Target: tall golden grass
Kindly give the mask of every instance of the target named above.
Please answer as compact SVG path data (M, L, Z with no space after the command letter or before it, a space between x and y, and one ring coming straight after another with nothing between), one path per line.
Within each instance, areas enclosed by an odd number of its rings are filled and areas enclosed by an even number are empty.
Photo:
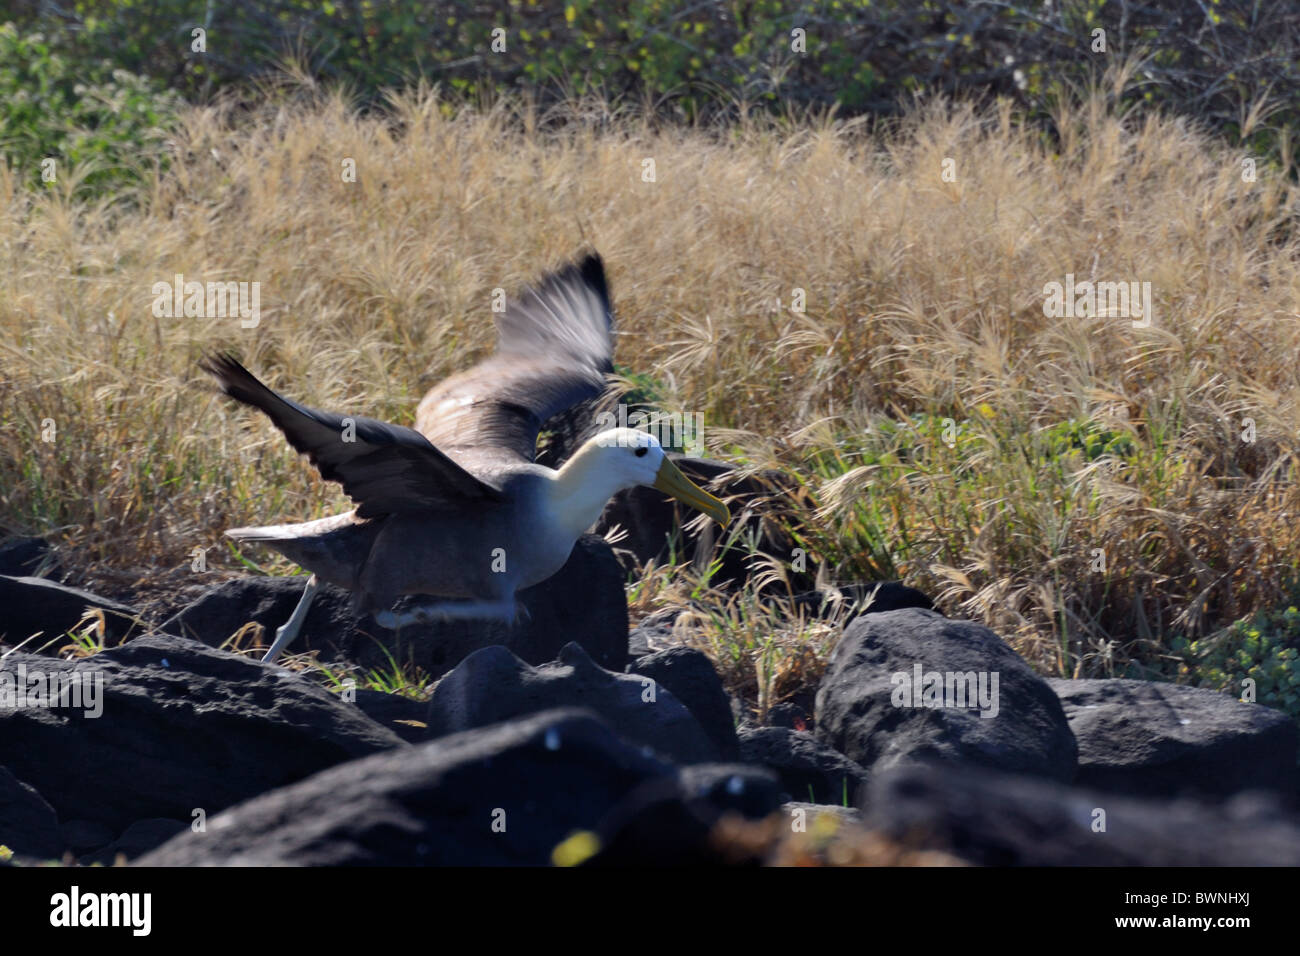
M1157 669L1170 632L1199 633L1282 598L1296 570L1299 321L1295 186L1262 160L1254 183L1243 180L1242 153L1179 120L1116 115L1110 88L1061 102L1051 135L1001 109L919 104L901 121L876 127L827 117L747 120L724 128L680 128L590 102L540 117L521 103L455 107L426 89L395 96L387 114L359 115L336 93L279 100L251 113L210 106L187 111L170 168L135 196L89 204L71 201L68 183L31 193L0 169L0 415L0 515L7 530L53 534L95 566L164 575L205 547L213 567L238 566L219 538L227 526L305 519L348 507L261 418L218 399L195 366L203 349L232 347L273 386L306 403L408 423L422 391L492 348L491 290L515 288L590 242L605 255L619 316L618 364L655 378L670 409L704 413L711 452L750 467L785 467L817 503L799 533L829 581L892 573L937 596L944 610L984 620L1046 671L1109 674L1129 661ZM1121 318L1045 318L1043 285L1066 277L1151 282L1158 310L1148 330ZM253 330L230 318L154 318L151 287L179 272L188 279L261 282L262 322ZM1064 423L1127 438L1125 454L1095 454L1054 441ZM356 160L357 182L342 180L343 160ZM806 291L806 312L791 310L794 289ZM945 442L944 418L962 437ZM1257 440L1240 439L1252 418Z

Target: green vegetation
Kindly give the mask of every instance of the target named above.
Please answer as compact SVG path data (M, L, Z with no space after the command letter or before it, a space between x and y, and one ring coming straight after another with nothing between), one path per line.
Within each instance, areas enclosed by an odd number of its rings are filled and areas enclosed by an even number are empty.
M451 0L70 0L60 5L32 3L9 13L24 32L40 31L60 51L86 64L109 59L118 68L153 78L193 99L227 91L244 97L255 85L273 82L287 61L308 82L341 82L371 103L382 102L382 90L426 79L470 98L526 88L546 106L589 94L655 103L660 110L694 118L749 107L787 109L838 107L845 114L895 115L913 93L1010 98L1025 112L1046 120L1061 93L1124 61L1141 71L1143 83L1116 91L1125 105L1185 114L1259 150L1280 154L1279 129L1296 128L1300 107L1292 92L1300 78L1300 11L1287 4L1261 4L1248 0L1130 2L1118 0L1061 0L1050 5L977 4L946 0L734 0L686 5L660 0L507 0L503 3Z
M40 34L21 35L12 24L0 24L0 103L4 103L4 125L0 129L0 154L28 185L44 185L82 195L110 195L141 182L151 167L165 164L164 142L182 99L153 80L117 68L108 60L82 60L59 52Z
M1228 692L1238 696L1245 694L1248 680L1254 681L1254 701L1287 713L1300 721L1300 627L1300 609L1291 603L1284 609L1269 609L1258 612L1205 639L1190 642L1185 638L1176 638L1172 643L1172 652L1184 658L1179 673L1196 685Z

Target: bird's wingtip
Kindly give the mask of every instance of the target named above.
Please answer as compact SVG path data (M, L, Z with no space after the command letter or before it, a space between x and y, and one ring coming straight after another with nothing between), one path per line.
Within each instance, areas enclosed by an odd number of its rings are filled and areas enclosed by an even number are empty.
M201 356L198 363L201 369L219 378L224 378L233 373L248 373L231 350L214 350L204 352Z
M598 293L608 309L610 301L609 290L602 256L593 248L589 248L583 256L576 264L576 271L584 283Z
M588 247L583 254L579 262L579 270L585 275L595 275L603 277L604 271L603 258L600 253L593 248Z

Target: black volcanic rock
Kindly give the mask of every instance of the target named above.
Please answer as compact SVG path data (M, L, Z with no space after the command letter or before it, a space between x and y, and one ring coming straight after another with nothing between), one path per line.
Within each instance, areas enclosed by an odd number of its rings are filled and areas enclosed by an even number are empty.
M974 864L990 866L1300 866L1300 826L1275 803L1241 796L1220 807L1184 800L1144 800L1061 785L1050 780L1000 773L972 766L950 763L903 766L872 779L863 823L914 849L940 850Z
M1058 696L1079 746L1079 769L1076 782L1081 786L1140 796L1197 795L1203 797L1222 797L1252 789L1272 790L1290 800L1296 793L1298 732L1296 722L1284 713L1208 689L1136 680L1107 679L1047 680Z
M747 763L761 765L776 773L790 800L853 806L857 804L860 787L865 783L866 773L860 766L817 740L813 734L779 727L744 728L739 734L742 759Z
M620 739L590 712L558 709L350 762L288 787L267 793L209 820L206 833L186 832L136 862L142 866L266 865L548 865L557 847L577 831L594 831L608 813L641 784L658 777L673 777L673 770Z
M189 821L195 808L212 815L241 800L306 777L329 766L383 750L407 747L401 739L322 687L288 671L177 637L145 637L73 663L16 652L4 659L0 685L37 672L77 675L83 690L102 689L96 702L65 697L65 706L5 706L0 692L0 764L37 790L63 820L84 820L102 824L118 835L138 819L162 817Z
M54 641L66 632L76 627L88 609L96 609L103 612L108 644L125 639L134 631L142 630L136 622L137 613L134 608L86 591L43 578L0 576L0 636L12 644L17 644L38 633L41 637L27 645L27 649L34 650Z
M962 762L1001 770L1039 775L1066 782L1073 780L1077 762L1077 746L1055 692L993 632L975 623L949 620L932 611L904 609L860 616L845 628L818 689L816 738L860 764L871 775L906 761L925 760ZM918 670L921 678L938 673L942 681L938 696L915 694ZM996 676L997 690L986 709L972 700L980 679L990 693Z
M736 731L729 698L710 660L701 652L692 648L676 647L643 656L628 666L629 673L653 679L666 688L694 715L717 748L719 759L736 761L739 757Z
M599 667L576 642L563 647L557 660L534 668L501 646L475 651L437 684L431 697L426 720L431 738L457 733L558 707L585 707L595 712L628 742L645 747L669 761L691 763L718 760L718 748L689 710L665 687L635 675L615 673Z

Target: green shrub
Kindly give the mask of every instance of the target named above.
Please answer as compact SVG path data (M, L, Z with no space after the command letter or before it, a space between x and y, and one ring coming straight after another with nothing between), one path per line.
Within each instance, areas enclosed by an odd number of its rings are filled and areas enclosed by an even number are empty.
M1176 639L1172 646L1173 652L1184 660L1179 673L1192 684L1242 695L1246 678L1255 680L1255 701L1285 712L1300 721L1300 617L1300 610L1293 604L1282 610L1266 610L1234 623L1219 633L1198 641Z
M547 105L591 90L646 99L691 117L732 109L736 100L779 108L789 105L838 108L845 114L898 115L901 100L919 92L1003 97L1042 120L1068 85L1080 85L1121 61L1138 67L1120 96L1128 106L1157 107L1191 116L1261 154L1281 155L1280 132L1300 122L1300 10L1293 4L1260 4L1253 0L1066 1L1044 5L970 3L960 0L750 0L691 5L658 0L386 0L69 0L61 5L29 3L12 14L26 29L39 29L79 59L111 58L118 67L155 78L189 97L273 76L288 53L314 78L343 81L369 102L379 102L379 90L423 76L467 96L527 86ZM206 49L196 53L191 41L197 28L205 29ZM1253 110L1262 97L1272 105Z
M1131 436L1127 432L1103 428L1093 420L1069 420L1043 430L1047 453L1053 456L1062 456L1072 453L1081 453L1087 461L1094 461L1103 456L1125 459L1135 454L1135 445Z
M68 57L52 49L40 33L23 35L11 24L0 25L0 100L5 104L4 125L0 129L0 155L30 183L42 182L42 161L55 159L55 173L61 180L78 168L85 170L76 190L82 194L99 195L138 182L143 170L165 159L163 147L167 130L181 101L176 94L160 89L154 81L113 67L107 60L90 63Z

